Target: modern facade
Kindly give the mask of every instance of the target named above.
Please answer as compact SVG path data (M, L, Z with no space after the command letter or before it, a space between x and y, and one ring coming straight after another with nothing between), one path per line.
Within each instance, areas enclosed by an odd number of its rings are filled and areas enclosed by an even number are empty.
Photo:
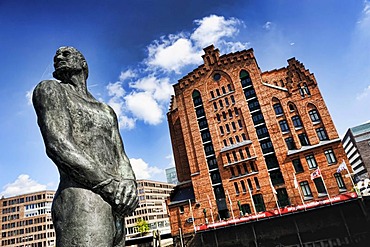
M343 146L348 157L349 161L354 173L357 180L363 180L369 178L370 164L370 123L366 123L348 129L343 139Z
M204 49L203 64L178 81L174 86L174 95L167 115L179 184L175 188L168 203L172 236L191 233L199 226L224 219L252 215L295 205L302 205L331 198L352 191L352 184L349 178L336 171L342 162L349 164L340 139L321 94L314 76L303 64L294 58L288 60L288 67L262 72L258 65L252 49L241 51L220 56L219 50L212 45Z
M175 167L173 167L165 169L166 176L167 182L167 183L171 184L175 184L175 186L178 182L177 176L176 169Z
M52 222L51 215L51 206L55 191L42 191L23 195L0 199L1 225L1 246L24 247L38 247L55 246L55 233Z
M170 227L168 214L166 204L166 200L169 196L175 185L162 182L147 180L137 180L138 187L139 205L133 213L125 218L126 222L126 238L128 239L137 237L141 236L141 235L136 226L139 219L145 220L149 225L149 234L152 234L153 231L158 229L162 233L170 233Z

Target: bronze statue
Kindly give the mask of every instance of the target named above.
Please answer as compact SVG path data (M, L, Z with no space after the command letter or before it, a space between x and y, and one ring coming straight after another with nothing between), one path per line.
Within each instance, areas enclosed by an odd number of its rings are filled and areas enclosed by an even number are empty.
M128 158L125 153L121 137L119 133L117 117L111 107L96 100L87 89L88 66L84 57L78 50L72 47L62 47L57 50L54 60L54 71L53 76L60 81L52 80L46 80L39 83L33 93L33 103L38 119L38 123L45 143L47 155L51 158L58 168L60 175L60 183L53 202L52 211L53 221L56 232L56 246L61 247L77 246L82 247L111 247L125 246L124 216L131 213L138 204L136 179Z

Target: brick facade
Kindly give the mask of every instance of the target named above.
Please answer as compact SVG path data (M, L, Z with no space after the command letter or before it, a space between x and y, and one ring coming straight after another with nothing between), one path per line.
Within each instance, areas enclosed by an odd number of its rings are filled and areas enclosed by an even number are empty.
M239 216L277 208L276 199L281 207L302 204L302 198L305 202L324 199L352 189L351 181L342 174L339 178L333 177L340 163L348 161L334 125L318 87L315 77L295 58L289 59L287 67L265 72L261 71L251 49L220 56L218 50L211 46L204 49L203 64L174 84L175 94L172 100L170 110L167 114L178 178L180 183L168 203L169 207L172 236L179 235L180 227L183 234L194 232L194 225L199 225L211 222L226 218ZM321 171L324 183L318 181L317 187L309 175L318 167ZM294 186L294 175L300 185L299 190ZM309 187L310 192L303 196L303 189ZM338 188L337 179L342 180L344 184ZM329 165L327 157L332 159ZM296 165L294 169L293 159Z

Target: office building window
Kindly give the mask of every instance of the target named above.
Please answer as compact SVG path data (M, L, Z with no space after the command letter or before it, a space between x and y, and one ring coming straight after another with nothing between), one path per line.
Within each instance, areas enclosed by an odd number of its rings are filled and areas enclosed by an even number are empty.
M256 187L257 190L260 190L260 185L257 177L254 177L254 180Z
M222 100L219 100L219 104L220 108L223 108L223 104Z
M317 168L317 163L313 154L309 154L311 155L308 155L305 157L308 165L309 169L313 169Z
M250 179L247 179L248 187L250 191L253 191L253 188L252 183Z
M318 137L320 141L327 140L328 140L328 138L325 130L322 126L321 128L316 129L316 132Z
M296 173L299 173L304 171L302 164L299 158L295 159L293 159L292 162L293 165Z
M210 91L211 97L212 98L216 97L214 96L214 92L212 91Z
M238 123L239 129L241 129L243 127L242 122L239 118Z
M335 155L332 149L330 149L325 151L324 151L328 164L333 164L337 162Z
M219 126L220 131L221 135L224 135L224 131L222 126Z
M240 141L240 139L238 135L236 135L235 138L237 143L241 142Z
M235 104L235 99L233 95L230 96L230 97L232 104Z

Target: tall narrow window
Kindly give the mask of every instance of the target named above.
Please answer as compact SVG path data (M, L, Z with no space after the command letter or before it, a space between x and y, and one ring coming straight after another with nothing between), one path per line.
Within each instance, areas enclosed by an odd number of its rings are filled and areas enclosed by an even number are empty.
M318 137L320 141L328 140L328 138L325 130L322 126L321 128L316 129L316 132Z
M232 111L230 109L228 110L229 118L230 118L234 117L232 115Z
M309 140L306 134L307 133L302 133L298 135L298 137L302 146L306 146L310 145Z
M279 120L279 124L282 132L289 132L289 128L286 120L281 120L280 122Z
M220 116L219 114L216 114L216 118L219 123L221 121Z
M229 102L227 96L225 99L225 104L227 108L229 106Z
M232 104L235 104L235 99L233 95L230 96L230 97Z
M219 89L216 89L216 95L219 96L220 96L220 92Z
M238 166L236 166L238 172L238 176L241 176L242 174L241 168L238 164Z
M344 191L346 191L346 187L342 177L340 173L334 173L334 176L336 180L338 187L341 192Z
M224 86L222 86L221 90L222 88L222 93L225 94L226 94L226 90Z
M302 123L300 117L297 115L296 115L292 117L292 121L295 128L299 128L302 127Z
M236 195L239 195L240 192L239 191L238 183L236 182L234 182L234 186Z
M283 114L283 110L281 104L279 103L277 103L273 105L274 110L276 115L281 115Z
M310 187L308 183L308 181L302 181L304 182L300 182L300 184L301 190L305 200L308 200L313 198L312 193Z
M243 127L241 119L238 119L238 124L240 130L242 127Z
M265 211L265 206L262 194L255 194L257 195L253 195L253 199L255 206L257 212L261 212Z
M225 112L222 112L223 120L226 120L227 119L226 114Z
M244 181L243 180L239 183L241 183L243 193L246 193L246 187Z
M260 185L257 177L254 177L254 180L256 187L257 190L260 190Z
M313 154L309 154L311 155L308 155L305 157L308 165L309 169L313 169L317 168L317 163Z
M322 177L319 177L312 180L314 181L318 194L319 192L319 197L320 195L321 194L327 194L327 192L323 182Z
M232 90L232 88L230 84L227 84L228 91L231 92Z
M235 122L231 122L232 127L233 131L236 131L236 127Z
M242 133L242 138L244 141L247 140L246 134L244 133Z
M229 139L231 145L235 144L234 143L233 138L231 136Z
M237 155L235 151L232 151L232 153L234 161L238 161Z
M213 102L214 111L217 111L218 107L217 109L217 105L216 102Z
M247 174L249 173L249 171L246 163L243 163L242 165L244 169L246 175Z
M240 141L240 139L238 135L237 136L236 134L235 139L238 144Z
M210 91L211 97L212 98L216 97L214 96L214 92L212 91Z
M231 164L231 158L229 153L226 154L226 156L229 164L230 162Z
M235 177L235 172L233 168L234 167L230 167L230 169L231 177Z
M252 183L250 179L247 179L248 187L250 191L253 191L253 188Z
M293 159L292 162L293 165L296 173L302 172L304 171L303 168L302 164L299 158L295 159Z
M220 131L221 135L224 135L224 131L222 126L219 126Z
M238 150L240 158L243 159L244 159L244 155L242 150L240 149Z
M328 164L333 164L337 162L335 155L332 149L330 149L325 151L324 151Z
M230 133L230 129L228 124L225 125L227 133Z
M234 111L236 116L240 115L239 114L238 108L236 107L234 107Z
M316 109L312 109L314 110L309 111L309 115L311 119L312 122L319 122L320 120L319 114L318 113Z
M221 109L223 108L223 104L222 100L219 100L219 105Z
M294 141L292 137L289 137L285 139L285 140L288 150L292 150L296 149L296 147Z

